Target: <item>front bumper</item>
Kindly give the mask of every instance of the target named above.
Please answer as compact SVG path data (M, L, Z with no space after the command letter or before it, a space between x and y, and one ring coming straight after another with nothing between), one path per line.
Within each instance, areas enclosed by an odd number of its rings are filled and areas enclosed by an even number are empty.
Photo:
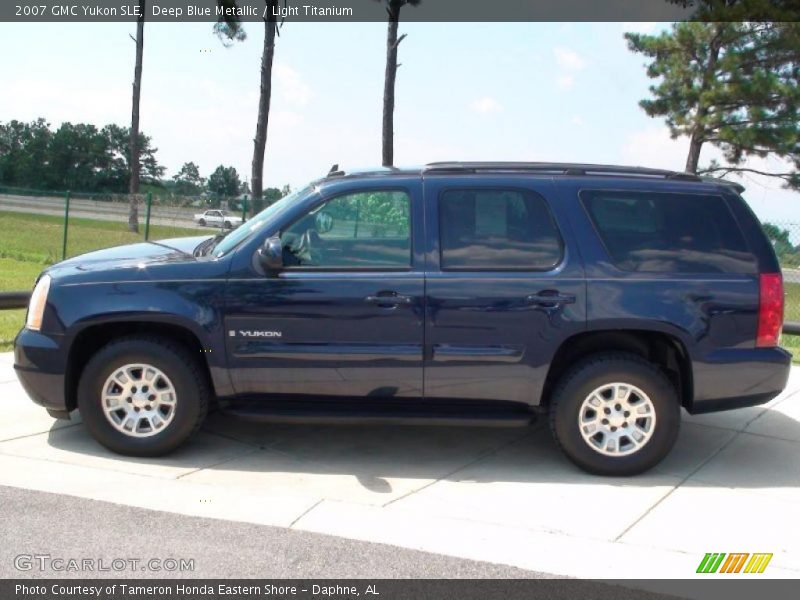
M696 414L728 410L764 404L779 395L786 386L790 372L792 354L781 348L755 348L751 349L726 349L715 351L701 361L695 360L693 367L694 389L693 397L686 408L692 414Z
M14 368L23 387L32 400L57 416L63 416L71 409L67 406L66 391L67 352L63 336L47 335L24 328L17 336L14 343Z

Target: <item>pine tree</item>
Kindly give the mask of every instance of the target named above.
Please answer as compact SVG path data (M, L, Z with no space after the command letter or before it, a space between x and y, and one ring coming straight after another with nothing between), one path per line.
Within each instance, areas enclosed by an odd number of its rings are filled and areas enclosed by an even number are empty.
M279 0L264 0L266 15L263 19L265 29L259 81L260 90L253 156L251 167L252 210L254 215L263 208L263 175L271 99L273 62L276 38L279 33L278 12ZM243 40L246 36L239 20L232 16L223 16L214 28L215 33L225 44ZM217 0L217 6L230 9L236 8L236 0Z
M139 15L137 19L137 34L134 40L136 45L134 77L132 88L132 104L130 136L130 153L129 208L128 227L131 232L139 233L138 216L138 211L140 180L140 122L140 104L144 39L144 22L146 7L146 0L138 0Z
M397 68L400 66L397 61L399 44L405 39L406 33L398 37L398 27L401 9L407 5L418 6L422 0L377 0L385 3L388 16L387 39L387 52L384 83L383 110L382 119L382 165L392 167L394 162L394 125L395 91Z
M690 145L685 168L688 172L720 175L749 172L781 178L789 188L800 189L800 38L800 23L742 22L680 22L658 35L625 34L630 49L651 59L647 67L648 76L659 81L650 87L653 97L639 103L650 117L665 117L673 138L689 136ZM794 164L787 172L764 172L745 166L746 159L753 157L775 156ZM699 168L700 153L705 143L721 148L726 164L712 163L703 169Z

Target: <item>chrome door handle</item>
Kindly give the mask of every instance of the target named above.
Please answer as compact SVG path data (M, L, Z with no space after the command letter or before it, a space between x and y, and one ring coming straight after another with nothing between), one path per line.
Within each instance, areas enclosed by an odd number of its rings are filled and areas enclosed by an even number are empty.
M536 294L531 294L526 297L526 303L541 306L557 306L567 304L572 304L576 302L576 296L573 294L563 294L556 291L543 291Z
M413 297L402 295L391 292L393 293L380 293L376 295L371 295L364 298L365 302L376 305L389 307L398 306L407 306L413 304Z

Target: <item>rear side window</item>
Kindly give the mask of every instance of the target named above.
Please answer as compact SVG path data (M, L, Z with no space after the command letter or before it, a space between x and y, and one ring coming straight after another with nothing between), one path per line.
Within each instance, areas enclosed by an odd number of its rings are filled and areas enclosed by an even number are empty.
M439 199L439 212L441 255L441 269L446 270L549 270L556 266L561 259L562 250L561 239L544 198L533 192L517 190L463 189L443 191Z
M580 193L582 201L612 260L619 269L642 272L715 273L757 273L755 256L750 252L740 229L724 199L715 195L611 191L585 191Z

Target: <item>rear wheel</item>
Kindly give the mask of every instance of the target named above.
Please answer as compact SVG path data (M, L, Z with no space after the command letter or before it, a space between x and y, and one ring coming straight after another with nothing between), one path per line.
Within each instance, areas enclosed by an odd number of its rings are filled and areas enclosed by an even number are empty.
M117 453L134 456L156 456L165 454L177 448L199 428L206 414L209 400L209 391L206 379L197 362L183 347L161 338L136 336L125 338L109 343L93 356L82 373L78 389L78 405L83 420L93 437L106 447Z
M232 227L232 225L230 221L225 221L224 224L224 228L227 229L231 229Z
M592 357L579 363L562 377L553 394L550 409L550 425L556 441L564 452L576 465L593 474L623 476L636 474L651 468L664 458L675 443L680 426L680 406L675 388L659 368L636 355L611 353Z

